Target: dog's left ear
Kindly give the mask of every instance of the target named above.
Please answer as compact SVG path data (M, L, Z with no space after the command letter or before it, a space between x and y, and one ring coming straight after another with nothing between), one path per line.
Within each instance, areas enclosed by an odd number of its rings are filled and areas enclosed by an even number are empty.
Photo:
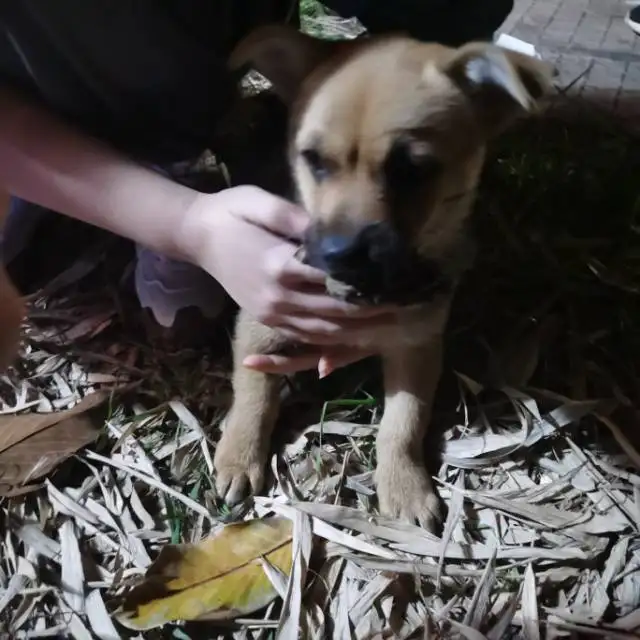
M270 81L276 94L287 104L291 104L297 95L303 82L314 69L340 48L348 46L348 42L341 42L322 40L304 34L292 27L283 25L267 25L254 30L236 46L229 59L230 68L235 71L251 68L258 72Z
M472 43L459 48L441 68L470 99L489 135L495 135L508 126L517 116L531 113L537 110L543 99L549 94L552 84L552 67L535 58L494 45L488 44Z

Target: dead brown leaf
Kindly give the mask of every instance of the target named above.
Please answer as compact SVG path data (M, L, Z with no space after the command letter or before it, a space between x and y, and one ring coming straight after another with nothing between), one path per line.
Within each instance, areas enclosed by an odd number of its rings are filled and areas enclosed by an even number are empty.
M108 392L98 391L87 396L72 409L44 414L29 413L11 416L0 416L0 496L9 496L16 495L25 491L24 485L47 474L77 451L95 440L99 432L87 412L97 407L107 399Z

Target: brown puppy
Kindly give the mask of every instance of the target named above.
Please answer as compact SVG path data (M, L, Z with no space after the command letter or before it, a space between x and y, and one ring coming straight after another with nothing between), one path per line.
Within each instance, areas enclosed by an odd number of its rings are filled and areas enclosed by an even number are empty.
M24 307L20 296L11 282L1 261L0 262L0 371L4 370L16 356L19 344L21 324L25 313ZM4 225L9 206L9 195L0 192L0 232Z
M441 373L442 339L455 286L470 256L464 224L470 212L485 154L485 144L510 124L515 117L533 111L550 86L550 70L539 61L486 44L470 44L457 50L397 36L336 43L320 41L280 26L260 29L240 44L231 61L235 68L248 64L272 81L275 92L290 106L289 160L299 202L311 214L312 224L304 243L305 259L327 273L329 288L351 300L366 302L393 302L404 306L393 325L362 338L359 345L375 345L383 359L385 383L385 408L378 434L376 482L381 512L432 527L439 518L438 500L423 459L422 444L430 419L433 396ZM235 337L234 403L227 417L215 458L218 490L231 504L242 499L249 488L260 491L278 409L279 377L250 371L240 365L246 354L276 352L291 346L277 331L267 328L241 311Z

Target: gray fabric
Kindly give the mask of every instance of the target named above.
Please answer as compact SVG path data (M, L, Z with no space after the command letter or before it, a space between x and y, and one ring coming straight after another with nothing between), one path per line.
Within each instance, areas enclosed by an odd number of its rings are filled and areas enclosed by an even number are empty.
M149 309L158 323L165 327L173 327L178 311L191 307L198 308L205 317L215 318L222 312L228 297L219 283L201 269L189 264L167 258L141 246L137 246L134 283L137 296L142 307ZM17 198L12 198L4 229L0 233L0 257L7 265L26 249L42 217L47 213L46 209Z
M219 283L204 271L192 265L169 259L138 245L135 272L135 285L137 296L142 307L150 310L158 323L165 327L173 326L178 312L189 307L197 308L207 318L214 319L222 313L228 296Z

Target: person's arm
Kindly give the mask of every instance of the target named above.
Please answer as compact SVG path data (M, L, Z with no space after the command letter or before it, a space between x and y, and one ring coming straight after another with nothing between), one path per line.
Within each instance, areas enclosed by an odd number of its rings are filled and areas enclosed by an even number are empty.
M239 186L213 195L201 194L140 166L100 142L83 135L44 110L5 90L0 90L0 184L11 194L115 233L157 251L198 265L217 279L238 304L267 325L276 327L291 338L318 348L301 357L250 356L246 365L270 372L292 372L318 366L321 373L363 357L362 353L339 346L355 335L395 320L388 309L359 308L330 298L324 289L324 274L294 259L296 244L308 223L307 214L295 205L255 187Z
M131 239L156 251L186 260L191 259L188 237L182 231L186 213L199 194L137 164L103 144L76 131L45 110L31 104L11 91L0 88L0 182L5 190L16 196Z

